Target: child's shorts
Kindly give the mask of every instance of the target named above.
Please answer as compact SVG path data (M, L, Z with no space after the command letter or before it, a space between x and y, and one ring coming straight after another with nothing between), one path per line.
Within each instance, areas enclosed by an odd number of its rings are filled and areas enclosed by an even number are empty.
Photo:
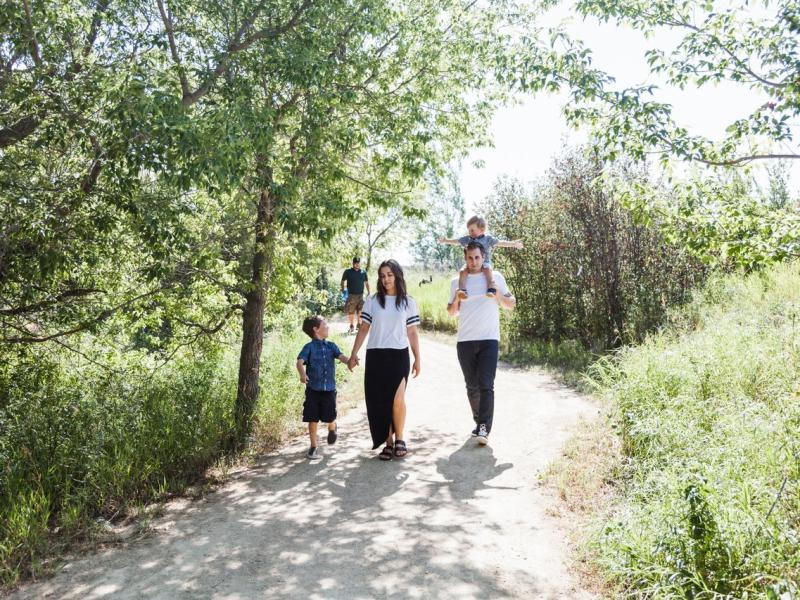
M334 422L337 416L336 407L336 391L316 391L307 386L305 396L305 401L303 407L303 414L302 418L303 422L316 422L320 421L328 423Z

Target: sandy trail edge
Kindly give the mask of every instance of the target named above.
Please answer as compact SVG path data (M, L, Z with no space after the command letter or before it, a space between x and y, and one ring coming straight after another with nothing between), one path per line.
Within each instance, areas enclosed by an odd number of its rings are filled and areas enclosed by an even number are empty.
M305 459L306 438L294 440L201 501L170 503L164 516L154 523L155 536L66 563L52 579L18 589L11 598L108 598L260 598L345 599L403 598L471 600L480 598L587 599L593 596L577 588L576 578L569 571L564 529L550 514L554 499L537 484L537 477L556 456L580 418L596 418L598 407L538 370L498 369L495 420L490 447L478 447L469 433L473 426L454 346L422 337L423 374L409 384L407 438L411 454L404 461L379 462L371 448L362 404L340 420L340 439L334 447L323 446L323 459L313 463Z

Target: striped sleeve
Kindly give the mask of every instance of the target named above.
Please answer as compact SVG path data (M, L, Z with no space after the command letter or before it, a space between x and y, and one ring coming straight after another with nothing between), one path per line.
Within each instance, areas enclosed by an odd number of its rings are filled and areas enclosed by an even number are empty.
M371 295L366 299L362 308L361 315L362 320L367 323L371 325L373 318L371 314L372 310L372 303L373 296Z
M406 314L406 325L407 327L419 325L420 323L420 318L416 302L410 295L407 299Z

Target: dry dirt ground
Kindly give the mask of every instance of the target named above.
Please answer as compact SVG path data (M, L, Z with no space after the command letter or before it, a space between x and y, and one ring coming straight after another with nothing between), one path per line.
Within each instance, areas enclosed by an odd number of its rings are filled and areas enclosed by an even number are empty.
M306 438L297 438L248 469L237 473L228 484L199 501L174 501L153 524L155 535L66 562L51 579L19 588L11 597L72 599L119 598L198 598L235 599L255 598L340 599L408 598L431 599L591 599L570 572L564 523L551 516L555 500L537 479L558 453L580 418L594 418L598 411L594 405L540 371L499 367L496 383L495 423L488 447L479 447L469 433L473 426L453 343L422 337L422 376L410 382L408 390L408 458L381 463L371 448L362 402L339 421L340 440L331 447L322 442L323 459L312 463L305 458Z

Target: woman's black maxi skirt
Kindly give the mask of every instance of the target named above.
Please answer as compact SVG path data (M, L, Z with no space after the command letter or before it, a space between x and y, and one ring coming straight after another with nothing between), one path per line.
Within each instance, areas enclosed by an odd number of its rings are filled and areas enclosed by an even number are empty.
M366 356L364 382L367 413L374 450L386 441L392 420L393 401L397 390L403 380L407 382L410 370L409 349L374 348L367 350Z

